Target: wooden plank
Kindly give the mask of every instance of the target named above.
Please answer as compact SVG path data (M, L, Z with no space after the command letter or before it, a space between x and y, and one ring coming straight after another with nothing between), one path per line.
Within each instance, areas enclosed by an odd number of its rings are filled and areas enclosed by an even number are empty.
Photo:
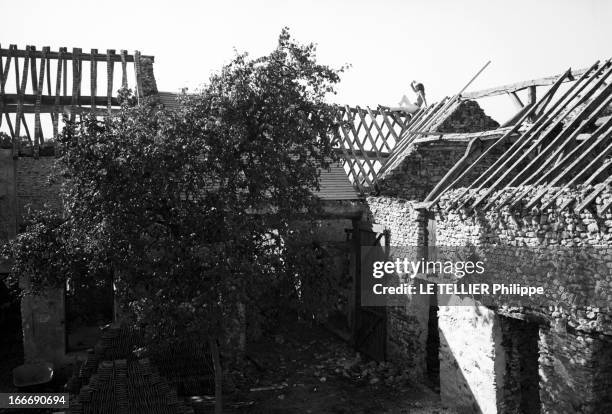
M71 105L72 105L70 117L70 121L73 122L76 120L76 111L78 103L78 98L81 80L79 70L79 56L81 49L77 48L73 48L72 71L73 76L72 87L72 94Z
M368 107L366 107L366 110L370 117L372 121L372 123L376 129L380 138L381 138L383 146L381 147L385 147L390 153L391 149L390 146L389 146L381 128L376 119L377 114L374 114L372 110Z
M128 86L127 75L127 51L125 50L121 50L120 57L122 72L122 88L126 88L126 90Z
M612 146L609 146L602 154L598 154L597 160L603 160L603 164L582 184L585 186L593 185L592 184L603 172L609 168L612 163L611 159L604 160L606 157L612 150Z
M30 60L31 68L30 70L31 76L32 89L35 96L37 94L38 84L37 67L36 62L36 58L32 56L34 55L36 50L35 46L30 46L31 56Z
M63 96L67 96L67 84L68 86L67 75L68 71L67 68L67 64L68 60L64 57L62 57L63 75ZM62 47L59 49L62 56L66 55L68 52L67 53L67 49L68 48Z
M541 210L545 209L568 188L572 186L591 168L597 163L607 156L609 151L612 150L612 146L608 146L605 150L601 152L584 168L576 172L572 177L569 182L556 192L551 198L544 202L540 208ZM564 169L563 173L556 177L549 185L550 188L559 181L581 162L586 159L587 154L601 142L606 136L606 134L612 133L612 126L598 141L591 146L589 150L583 152L579 158L575 160L572 164ZM537 200L543 196L543 194L539 194L528 204L533 205Z
M52 96L53 92L52 93L51 76L51 61L48 57L46 60L46 64L47 94L48 96ZM43 53L48 53L50 52L50 48L49 46L45 46L44 48L43 46Z
M593 107L597 107L612 89L612 83L597 94L595 98L556 136L550 144L540 149L540 151L528 164L526 168L516 172L516 167L522 162L547 138L553 135L557 126L562 125L565 117L583 103L604 84L605 79L612 73L612 66L603 77L602 76L585 94L579 95L584 88L578 88L574 96L580 96L569 111L566 111L564 116L557 119L549 130L533 142L530 148L525 152L509 167L502 166L495 172L501 172L499 178L491 185L487 189L483 194L479 196L472 206L473 209L485 200L509 174L514 173L515 175L508 184L509 187L516 182L521 176L533 166L535 162L548 153L555 143L571 134L574 128L578 126L584 118L593 111ZM502 193L501 192L491 197L484 209L486 211ZM588 85L597 76L592 76L584 86ZM569 103L574 98L570 98Z
M517 92L511 91L513 92L508 92L508 96L512 98L512 100L515 105L519 110L525 107L525 106L519 97L516 93Z
M23 73L21 83L18 89L18 94L20 98L18 102L16 112L15 135L13 142L13 157L17 156L21 147L21 140L20 136L21 128L21 121L24 120L24 127L27 128L22 112L23 103L21 98L25 91L27 85L28 75L29 57L29 53L24 59ZM16 73L17 77L19 76L18 71L18 65L16 65Z
M595 73L593 77L586 79L589 72L585 72L579 80L573 84L551 108L547 112L540 114L534 125L530 128L497 160L480 176L475 180L474 185L480 184L476 191L478 191L483 188L490 180L494 178L496 173L502 170L513 156L521 151L529 142L528 138L538 135L547 128L554 119L566 109L565 104L570 102L605 68L602 65ZM522 124L525 120L530 118L535 111L531 111L527 117L523 117L518 124ZM551 96L557 91L550 88L548 95ZM556 84L557 89L560 83ZM591 69L595 68L594 64Z
M10 117L8 113L5 113L5 118L7 122L7 126L8 126L11 137L13 139L13 143L15 139L15 134L14 130Z
M54 104L54 111L56 115L53 121L53 134L55 139L59 134L59 110L62 79L64 63L63 56L63 48L60 48L58 59L57 69L56 76L56 82Z
M376 142L372 136L371 130L374 125L373 119L374 118L370 117L370 123L368 127L367 121L362 111L358 110L357 113L360 118L362 123L366 126L364 129L366 138L367 138L372 148L376 154L375 158L378 160L382 160L381 154L379 150ZM361 109L358 106L357 109ZM372 173L375 174L375 172Z
M37 92L35 107L35 121L34 144L34 155L37 159L39 151L41 142L44 141L43 134L41 126L40 113L41 99L44 87L45 69L46 60L45 51L43 51L43 57L41 58L40 69L40 73L38 81Z
M60 113L69 114L73 111L77 114L84 114L91 113L96 116L104 116L108 115L108 109L99 107L93 112L90 107L86 106L81 107L77 106L72 110L73 105L49 105L41 104L40 109L40 113L43 114ZM35 105L23 105L21 112L23 114L36 114L36 109ZM9 114L12 113L16 113L18 105L12 104L11 105L7 105L5 113ZM113 107L111 111L113 114L121 111L118 107Z
M575 213L579 213L596 199L599 194L605 190L612 182L612 176L608 176L602 183L598 184L592 192L574 209Z
M19 58L15 57L15 90L19 93L21 80L19 72Z
M535 171L526 179L524 183L528 183L537 178L533 183L534 186L542 183L550 176L561 169L567 163L571 161L579 161L589 153L594 147L589 148L586 152L581 152L590 142L594 141L598 144L597 138L612 125L612 120L601 126L573 149L567 153L564 153L563 157L553 166L548 171L544 171L545 165L542 166ZM512 197L511 208L517 206L520 201L529 193L529 189L523 189L520 195L514 196L519 190L517 187L508 198ZM528 208L532 207L548 190L548 188L539 191L537 195L530 200ZM567 173L562 171L560 175L555 178L549 186L553 185ZM576 140L580 135L580 129L578 129L573 135ZM565 145L563 145L557 152L561 151ZM577 158L577 154L582 154ZM572 141L569 138L568 143ZM554 153L553 157L558 154Z
M410 123L408 130L401 135L399 140L394 148L391 156L385 163L379 171L380 178L388 171L392 170L403 156L404 151L409 147L416 135L412 134L412 130L418 130L423 129L423 126L427 125L432 118L435 118L439 110L445 107L448 98L445 98L438 103L419 112L415 118L415 121Z
M360 192L364 193L364 188L358 174L355 170L356 159L351 159L348 154L348 151L345 146L344 139L341 134L346 133L343 129L344 119L344 108L340 107L336 107L336 118L340 119L338 131L335 131L340 148L344 155L344 159L349 168L349 173L353 178L353 184Z
M474 138L469 142L464 154L446 174L445 177L448 176L448 180L452 180L456 178L462 169L464 169L467 164L469 159L479 155L483 152L481 148L482 142L479 138ZM444 180L437 183L437 184L425 198L424 202L438 201L438 195L442 194L446 189Z
M109 49L107 52L107 58L106 62L107 70L107 108L109 115L111 114L112 102L113 83L114 71L114 62L111 57L115 54L115 50Z
M106 62L106 54L102 53L97 53L94 55L86 53L79 53L78 58L83 61L90 61L92 60L102 62ZM22 50L15 48L13 56L18 57L25 58L27 54L27 50ZM30 58L38 59L42 57L42 52L36 52L34 48L32 53L30 54ZM50 51L47 58L54 59L59 59L59 52L54 52ZM126 50L125 61L130 63L135 61L134 55L129 55ZM0 56L4 57L8 56L10 52L9 49L4 49L0 48ZM72 60L75 57L74 53L65 53L63 57L68 60ZM141 58L146 58L154 61L154 56L146 55L142 55ZM112 56L113 61L121 61L120 56Z
M46 77L47 83L46 81L47 89L47 96L51 97L53 94L52 90L51 71L51 59L47 58L45 63L46 69ZM58 116L58 114L54 113L50 113L52 124L53 124ZM43 52L49 53L50 52L50 48L49 46L45 46L44 48L43 46Z
M144 92L142 88L142 72L140 60L140 52L135 50L134 57L134 65L136 81L136 95L139 104L144 97Z
M93 112L96 110L96 105L95 98L97 94L97 62L98 61L94 60L90 62L90 95L91 97L90 102L90 106ZM91 49L91 54L93 55L98 53L98 49Z
M530 110L533 105L526 105L526 106L522 108L514 115L502 124L500 127L501 128L512 126L516 124L528 110Z
M419 127L413 128L411 124L411 129L417 129L428 130L442 114L442 117L459 99L461 95L474 81L488 66L492 61L488 61L467 83L460 91L449 100L444 103L441 108L435 112L434 116L429 119L428 121L421 123ZM398 159L402 158L403 153L409 146L416 137L416 135L412 134L409 131L405 131L400 140L405 142L400 144L402 148L392 154L392 156L381 168L383 174L387 171L394 168L398 163ZM395 149L399 149L397 144Z
M353 143L357 145L359 149L363 152L365 152L365 150L358 138L358 134L355 128L354 123L354 119L350 111L347 107L346 113L348 121L348 125L352 132L354 137ZM370 186L376 181L375 175L372 180L369 178L370 172L374 175L375 174L374 169L374 165L370 158L365 154L364 155L365 163L368 165L369 169L367 172L360 163L362 174L363 172L364 177ZM343 131L348 140L348 134L343 127Z
M533 105L523 116L517 123L513 126L500 138L489 147L472 163L467 166L466 167L463 172L453 179L448 174L444 176L440 182L443 185L450 182L450 184L446 185L446 190L436 196L431 200L436 203L444 193L446 191L454 187L458 183L470 172L476 167L481 160L487 156L492 151L500 145L504 143L517 132L519 128L524 121L531 113L537 109L538 105ZM570 73L568 71L562 75L553 86L542 98L543 101L549 94L554 93L561 84L565 78ZM457 198L458 201L469 192L472 186L468 186ZM536 128L534 124L531 128ZM492 164L487 171L493 166Z
M364 153L360 150L354 149L349 153L347 153L347 157L352 158L364 158ZM376 157L379 155L375 152L366 150L365 153L371 158ZM378 153L380 154L380 158L384 159L389 157L390 153ZM334 150L335 152L344 154L344 153L341 148L335 148Z
M537 99L537 93L536 86L532 85L528 88L528 104L535 104L535 103ZM530 120L533 121L535 120L537 115L536 114L532 115L532 116ZM550 99L546 102L546 103L550 102Z
M108 102L108 97L104 96L81 96L74 99L77 105L85 105L89 106L93 102L101 106L106 106ZM63 105L67 105L72 104L73 100L72 97L66 97L62 96L51 97L44 95L41 96L41 101L43 105L53 105L57 99L58 104ZM7 105L19 103L18 102L20 98L18 94L5 94L6 99L5 102ZM22 97L24 104L34 104L38 95L24 94ZM120 101L116 98L111 98L111 106L120 106Z
M4 68L3 59L0 55L0 127L2 126L3 120L4 95L5 85L5 78L3 68Z
M601 215L608 211L612 205L612 198L611 198L602 205L602 206L597 208L597 211L599 215Z
M466 99L476 99L500 95L510 92L514 92L526 89L532 86L546 86L555 84L561 75L555 75L546 77L509 84L485 89L466 93L461 96ZM580 77L590 69L581 69L570 71L570 77L564 78L564 82L574 81L576 77Z

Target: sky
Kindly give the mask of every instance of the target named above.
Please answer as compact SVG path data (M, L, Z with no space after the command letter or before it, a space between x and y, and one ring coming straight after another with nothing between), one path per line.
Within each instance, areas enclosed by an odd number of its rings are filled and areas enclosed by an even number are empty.
M87 0L30 0L24 1L0 0L2 19L0 26L0 45L16 44L22 49L28 44L38 47L49 46L54 50L61 46L89 49L125 49L155 56L155 75L160 91L177 91L184 86L194 90L233 56L235 50L257 56L269 53L275 46L282 26L288 26L297 41L317 43L319 62L338 67L348 63L352 67L343 75L334 102L352 105L396 105L403 94L411 95L409 84L413 79L424 83L429 103L457 93L488 60L492 63L467 90L473 90L561 73L570 67L581 68L612 55L612 1L608 0L461 0L318 0L284 1L280 0L168 1L107 0L94 2ZM509 98L504 96L480 101L490 115L501 122L515 111Z

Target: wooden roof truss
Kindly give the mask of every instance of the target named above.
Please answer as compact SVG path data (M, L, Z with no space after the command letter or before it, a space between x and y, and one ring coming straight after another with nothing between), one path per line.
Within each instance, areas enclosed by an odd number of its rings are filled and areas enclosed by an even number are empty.
M141 56L139 52L129 55L124 49L118 53L110 49L100 54L97 49L91 49L91 53L85 53L79 48L73 48L71 52L64 47L55 52L46 47L39 51L33 46L27 46L24 51L13 44L7 49L0 47L0 127L12 138L14 155L19 153L22 143L21 137L25 135L27 144L33 148L34 155L38 154L40 145L45 142L44 131L41 121L41 114L49 114L54 138L61 128L60 114L68 115L73 121L77 114L91 113L97 116L104 116L111 113L119 107L116 91L120 87L113 84L115 76L115 63L120 64L122 87L128 87L128 63L133 66L131 78L138 84L141 78L139 70ZM106 68L105 87L98 88L98 79L105 77L99 73L98 64ZM84 78L89 80L89 95L83 95L84 89L82 84ZM15 80L14 89L9 81L13 76ZM33 113L33 129L31 122ZM2 128L4 120L7 124Z
M509 130L487 148L471 163L459 163L451 169L425 199L424 204L429 207L437 203L447 191L461 186L470 172L480 164L494 150L504 144L509 145L508 138L519 133L518 138L482 173L454 197L454 203L450 208L478 208L484 211L503 208L504 206L546 209L571 187L579 185L593 185L591 192L574 209L577 213L588 207L605 188L612 183L612 97L612 61L608 60L602 63L597 62L587 69L581 70L579 79L572 78L571 69L557 77L548 91L538 100L521 109L519 118ZM570 81L574 82L565 92L556 96L561 84ZM568 207L576 200L571 199L563 201L562 208ZM465 157L473 149L470 145ZM533 187L539 188L534 195ZM603 210L611 206L604 205Z

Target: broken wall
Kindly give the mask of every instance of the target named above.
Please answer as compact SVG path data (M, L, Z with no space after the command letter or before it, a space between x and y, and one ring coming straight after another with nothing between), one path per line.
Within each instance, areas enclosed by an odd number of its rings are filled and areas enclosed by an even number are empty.
M603 389L609 389L612 379L610 350L612 346L612 317L610 310L612 295L612 213L600 209L612 195L610 189L605 190L596 201L594 210L575 213L571 207L560 211L559 206L571 198L580 203L592 188L571 189L546 211L516 210L511 212L506 208L492 208L485 213L477 210L472 213L466 210L447 210L459 190L443 197L436 212L436 241L439 246L473 246L487 261L486 270L498 280L511 280L518 276L522 285L543 286L544 295L523 300L524 308L518 308L499 303L497 318L503 318L502 314L519 318L532 317L538 321L539 382L542 413L601 413L612 411L611 399ZM472 357L477 354L482 375L491 378L489 367L491 357L508 361L519 349L505 338L492 336L490 347L496 351L492 354L484 352L481 341L458 343L440 348L441 369L455 373L446 372L440 376L465 374L463 366L471 364ZM516 370L504 362L497 370L497 390L480 390L477 386L473 392L488 392L487 400L497 400L498 412L512 412L517 405ZM567 257L558 257L555 263L557 273L546 274L524 271L524 266L531 264L534 258L532 253L543 247L552 247L554 252L564 247ZM440 338L455 337L462 329L446 322L449 318L460 318L466 311L459 306L444 312L441 306L440 315ZM450 404L465 397L465 391L443 381L441 385L442 399ZM507 250L497 249L497 254L487 256L487 245L507 246ZM479 324L476 317L464 323Z
M387 306L387 337L386 342L388 359L400 365L413 380L422 381L427 375L427 359L430 299L424 296L413 296L408 299L403 306ZM421 246L425 243L427 236L426 229L428 218L419 211L414 208L414 203L410 201L388 197L367 197L368 220L384 226L389 232L389 241L391 246ZM413 251L418 254L417 250Z

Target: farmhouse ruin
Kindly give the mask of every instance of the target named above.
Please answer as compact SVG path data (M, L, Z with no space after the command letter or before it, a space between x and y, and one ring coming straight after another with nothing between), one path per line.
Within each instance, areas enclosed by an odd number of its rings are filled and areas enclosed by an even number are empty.
M612 199L612 63L609 59L582 70L569 70L559 75L444 98L411 116L388 108L338 106L338 118L345 121L338 132L336 146L342 162L321 174L320 198L324 200L326 214L320 218L314 237L333 248L338 256L338 271L351 276L352 287L343 321L333 326L362 352L375 359L400 363L415 381L428 381L439 389L443 402L466 412L499 413L612 413ZM2 222L0 229L4 241L17 235L27 206L59 205L58 183L49 181L55 153L41 121L47 114L53 134L59 133L61 114L93 113L102 116L118 110L117 85L135 88L137 98L153 97L170 109L177 106L175 94L157 91L153 69L154 57L109 50L105 53L27 48L0 49L0 127L10 138L0 151ZM489 307L472 297L413 296L400 306L364 306L361 297L363 246L377 246L382 250L390 246L414 247L415 257L442 254L450 248L458 255L476 255L489 261L493 278L543 285L545 296L521 305L501 302ZM67 350L64 291L51 291L44 297L24 297L22 309L25 361L45 360L60 363L70 357ZM487 116L478 104L478 99L507 94L517 105L517 114L501 125ZM564 258L554 258L556 273L531 274L528 268L539 255L551 251L563 252ZM98 66L103 67L107 82L104 88L98 85ZM122 366L123 362L99 362L102 368ZM83 74L89 74L89 87L82 85ZM8 89L15 75L15 90Z

